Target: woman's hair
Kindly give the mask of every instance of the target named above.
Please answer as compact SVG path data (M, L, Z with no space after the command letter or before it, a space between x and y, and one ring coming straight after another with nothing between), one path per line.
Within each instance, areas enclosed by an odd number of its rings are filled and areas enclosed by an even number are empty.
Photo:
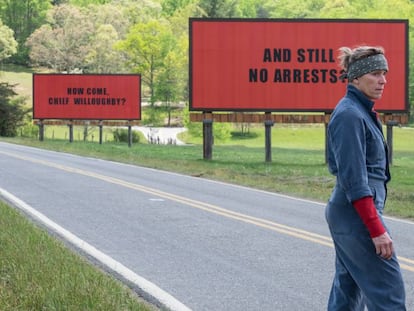
M343 47L339 48L340 53L338 57L339 61L339 65L346 71L348 71L349 67L349 65L356 61L357 60L369 57L370 56L378 54L384 54L384 50L382 47L376 46L378 47L370 46L359 46L353 49L352 49L348 47Z

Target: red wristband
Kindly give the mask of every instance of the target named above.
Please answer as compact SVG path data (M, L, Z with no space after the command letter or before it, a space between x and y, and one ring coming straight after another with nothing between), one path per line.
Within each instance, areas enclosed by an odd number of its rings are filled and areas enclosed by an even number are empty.
M372 196L368 196L357 200L353 202L353 205L363 222L367 228L370 234L371 238L377 237L385 233L386 231L377 213Z

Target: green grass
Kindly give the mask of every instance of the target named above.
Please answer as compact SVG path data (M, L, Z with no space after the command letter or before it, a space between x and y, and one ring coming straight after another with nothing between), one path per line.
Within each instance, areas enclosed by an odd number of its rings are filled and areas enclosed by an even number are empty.
M19 66L9 65L0 65L0 82L8 82L11 84L16 84L15 90L19 95L27 97L27 103L31 105L32 91L32 73L33 71L27 68Z
M1 202L0 203L0 307L1 311L76 310L105 310L109 311L128 310L143 311L156 310L142 301L130 290L113 278L105 274L68 249L60 242L31 223L14 209Z

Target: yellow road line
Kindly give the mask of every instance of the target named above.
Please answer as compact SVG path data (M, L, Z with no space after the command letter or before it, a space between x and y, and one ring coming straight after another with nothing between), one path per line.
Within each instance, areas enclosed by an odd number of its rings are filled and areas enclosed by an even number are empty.
M152 188L136 184L117 178L79 169L42 160L38 160L12 153L0 151L0 153L26 161L39 164L68 172L90 177L114 184L160 197L202 210L229 218L252 224L263 228L311 242L329 247L333 247L332 239L326 236L274 222L264 219L251 216L222 208L218 206L177 195ZM403 257L398 257L401 268L409 271L414 272L414 260Z

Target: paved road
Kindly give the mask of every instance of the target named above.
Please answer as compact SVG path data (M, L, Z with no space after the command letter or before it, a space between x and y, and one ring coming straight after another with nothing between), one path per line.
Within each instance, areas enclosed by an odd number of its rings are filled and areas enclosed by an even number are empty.
M111 260L175 298L178 302L192 310L224 311L241 310L277 310L314 311L324 310L333 274L334 253L324 218L324 205L317 203L212 181L128 165L8 144L0 142L0 189L12 194L65 230ZM408 310L414 310L414 226L412 222L388 219L400 257L407 289Z

